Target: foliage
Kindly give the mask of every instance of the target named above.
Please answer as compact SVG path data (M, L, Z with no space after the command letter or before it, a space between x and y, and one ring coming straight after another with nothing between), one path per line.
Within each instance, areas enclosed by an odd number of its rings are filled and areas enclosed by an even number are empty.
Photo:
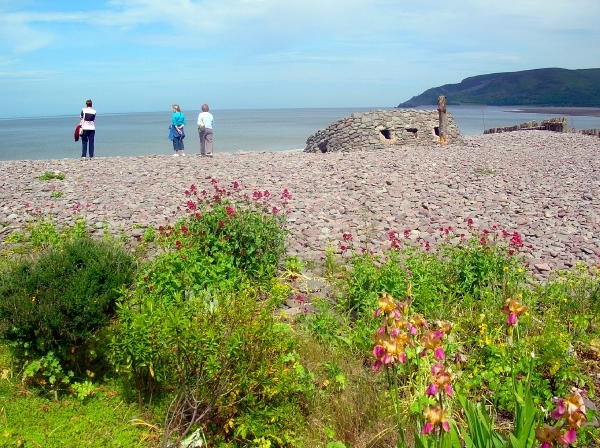
M23 232L13 232L6 237L4 241L6 243L19 244L21 247L14 252L27 254L32 252L36 252L50 247L57 248L67 241L83 238L87 236L87 223L83 218L79 217L75 220L74 224L57 227L54 221L38 214L35 219L28 223ZM4 255L12 255L9 252Z
M222 189L213 178L214 194L210 195L206 190L199 192L193 184L186 192L189 198L186 208L188 215L172 225L158 227L158 242L168 249L165 253L160 254L144 275L143 285L146 291L153 291L168 301L175 293L184 292L188 296L198 294L205 290L228 290L237 289L244 279L259 281L268 281L275 276L278 265L284 254L285 216L276 206L268 206L272 195L267 191L254 193L252 199L239 193L237 182L231 190ZM285 190L281 197L284 203L291 197Z
M136 406L124 402L122 397L114 388L103 386L97 389L93 398L84 401L67 399L57 401L53 398L24 394L22 388L10 382L10 377L0 378L0 446L11 447L76 448L83 446L95 448L104 448L109 447L118 448L149 447L157 436L157 430L149 425L143 426L133 426L130 421L137 415ZM0 361L0 372L4 366Z
M47 171L40 175L39 178L41 180L51 180L55 179L62 180L65 178L65 175L61 173L55 172Z
M600 69L569 70L558 68L546 68L542 69L480 75L467 78L456 84L447 84L441 87L431 88L403 103L398 107L415 107L421 105L437 105L439 95L447 96L447 105L455 105L468 104L498 106L515 105L543 106L596 107L600 100Z
M100 329L107 325L114 313L119 288L131 285L136 265L131 256L115 245L80 237L44 251L36 258L22 260L0 273L0 296L4 297L0 304L0 338L9 344L18 360L24 364L34 361L40 362L52 353L65 371L73 370L79 375L85 375L86 370L90 370L98 355L95 345L95 337ZM54 368L44 374L53 377ZM36 373L44 370L43 362Z
M268 439L273 446L286 446L293 444L304 406L312 388L310 377L300 363L294 350L295 344L288 326L275 323L273 316L273 304L270 300L259 301L257 291L246 285L234 294L206 295L185 298L178 294L169 302L162 301L158 296L146 295L125 298L119 305L119 320L114 329L111 345L111 358L116 370L142 398L148 399L158 391L174 388L166 418L163 446L172 446L187 435L197 425L207 426L207 436L239 444Z

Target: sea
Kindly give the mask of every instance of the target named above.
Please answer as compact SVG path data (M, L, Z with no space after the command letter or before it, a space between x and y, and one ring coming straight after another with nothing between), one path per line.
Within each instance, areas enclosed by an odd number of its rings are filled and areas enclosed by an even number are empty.
M365 112L376 109L389 109L389 107L315 108L210 110L214 117L214 153L304 150L308 137L332 123L354 112ZM75 158L81 156L81 143L74 141L73 132L79 121L79 110L72 116L53 116L7 119L0 119L0 161ZM99 110L96 120L95 157L163 155L172 155L172 145L168 138L171 111L116 114L104 114ZM492 127L510 126L526 122L558 117L565 114L553 113L520 112L527 109L522 107L474 106L447 106L449 111L463 135L477 135ZM600 129L600 116L587 116L584 108L569 108L568 126L578 129ZM199 153L199 141L196 125L199 110L185 111L189 131L184 141L187 154ZM424 106L417 109L437 109L437 106Z

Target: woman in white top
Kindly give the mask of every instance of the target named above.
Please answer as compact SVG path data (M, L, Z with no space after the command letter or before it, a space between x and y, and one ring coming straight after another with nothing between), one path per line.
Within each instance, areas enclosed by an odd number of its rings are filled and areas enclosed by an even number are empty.
M213 115L209 111L209 107L206 103L201 106L202 111L198 117L198 126L200 142L200 150L201 156L213 157Z
M85 160L88 152L88 142L89 144L89 155L90 161L94 156L95 123L96 111L92 107L92 100L86 100L86 108L83 108L80 115L81 132L82 142L82 159Z

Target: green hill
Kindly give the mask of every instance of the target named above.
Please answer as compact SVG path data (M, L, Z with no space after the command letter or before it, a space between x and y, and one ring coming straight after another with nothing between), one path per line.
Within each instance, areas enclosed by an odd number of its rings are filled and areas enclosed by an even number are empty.
M414 107L424 105L435 105L438 101L438 96L446 95L448 105L494 105L499 106L510 105L578 107L600 107L600 68L571 70L556 68L546 68L514 72L498 73L469 77L457 84L447 84L440 87L431 88L401 104L397 107Z

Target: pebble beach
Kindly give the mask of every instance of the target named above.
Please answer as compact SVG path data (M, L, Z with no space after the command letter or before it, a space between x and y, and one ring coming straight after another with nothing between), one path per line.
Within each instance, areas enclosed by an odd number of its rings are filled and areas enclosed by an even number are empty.
M521 131L508 133L462 137L462 142L444 146L396 147L378 151L324 153L284 152L240 152L232 154L218 154L218 147L213 158L201 157L188 148L186 157L172 157L170 153L152 156L103 158L100 142L93 162L74 159L8 161L0 163L0 250L6 247L5 237L40 215L50 217L59 225L72 222L79 216L85 217L93 232L101 233L104 226L114 235L125 235L134 245L147 227L163 225L189 200L185 192L193 183L200 190L213 191L212 179L226 189L236 180L247 194L268 189L276 203L285 188L293 196L288 206L288 253L306 260L322 260L327 245L338 246L344 233L352 233L355 245L380 253L390 247L390 231L415 244L430 244L433 248L444 236L443 228L467 236L494 229L520 233L524 246L521 250L531 270L540 278L547 277L557 270L571 268L578 260L595 265L600 259L600 139L580 134L539 131ZM47 172L64 174L64 179L40 180L40 176Z

